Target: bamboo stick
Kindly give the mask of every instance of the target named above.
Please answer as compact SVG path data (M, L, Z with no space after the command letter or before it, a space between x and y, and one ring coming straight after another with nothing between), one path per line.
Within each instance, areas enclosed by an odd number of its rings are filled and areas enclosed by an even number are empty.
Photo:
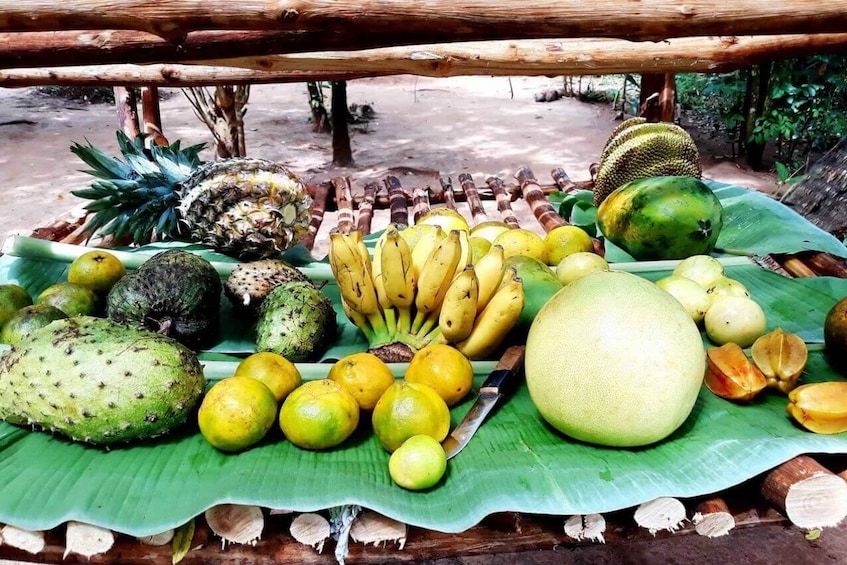
M467 202L469 206L473 224L475 225L488 220L488 218L481 201L479 193L471 175L466 173L461 173L458 177L460 185L466 196Z
M314 247L316 237L322 223L326 210L332 186L331 182L322 182L315 187L313 191L310 191L313 195L312 211L307 232L301 241L304 246L310 250Z
M375 196L378 184L370 182L365 185L363 198L358 205L358 212L357 225L356 229L364 235L371 233L371 226L372 222Z
M847 483L838 476L832 473L808 456L798 456L774 469L765 478L761 487L761 493L764 498L787 517L796 526L809 529L836 526L847 514Z
M334 188L335 199L338 210L337 228L339 233L345 234L349 234L352 230L354 226L354 218L351 183L349 177L339 177L341 176L330 179Z
M401 185L399 180L396 176L390 175L383 180L389 194L390 222L400 229L408 227L408 209L407 196Z
M428 194L428 187L424 188L416 188L413 192L413 213L414 223L416 223L425 215L430 211L429 195Z
M550 37L563 34L572 37L601 36L640 40L657 40L678 36L735 34L802 33L812 28L820 32L837 32L847 28L847 7L842 0L817 0L813 2L778 0L765 4L757 0L738 0L728 3L717 0L654 0L649 3L622 3L618 0L596 0L589 5L579 0L504 2L500 0L431 0L427 3L341 0L316 0L291 4L274 0L245 0L235 3L228 0L171 0L167 2L124 2L118 10L110 0L22 0L5 6L0 26L1 31L55 31L77 29L131 29L151 32L166 38L179 39L191 31L209 29L279 30L284 29L346 33L354 21L358 36L395 31L400 27L409 32L432 32L456 29L455 35Z
M551 170L551 175L557 187L562 191L568 193L569 193L580 189L576 184L572 182L570 178L564 169L560 167Z
M558 227L568 225L566 221L557 214L547 199L538 182L530 168L526 166L522 166L516 171L514 176L518 180L524 199L532 210L534 215L546 233Z
M452 181L449 177L445 180L442 176L439 180L442 187L442 192L445 204L448 209L456 210L456 205L454 192L452 184Z
M491 175L486 178L486 183L491 189L496 199L498 211L500 212L503 221L513 228L519 228L519 223L511 207L511 197L507 194L503 180L499 176Z

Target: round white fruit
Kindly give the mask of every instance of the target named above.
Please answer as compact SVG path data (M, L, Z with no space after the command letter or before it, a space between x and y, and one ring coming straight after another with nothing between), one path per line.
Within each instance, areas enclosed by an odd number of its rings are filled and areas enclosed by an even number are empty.
M710 304L719 298L733 296L750 298L750 294L747 288L740 282L725 276L721 276L709 285L706 289L710 302Z
M671 275L663 278L657 281L656 285L670 294L679 301L689 314L694 322L698 323L702 321L710 305L710 299L707 291L694 281L685 277L675 275Z
M766 317L761 307L752 299L741 296L728 296L715 299L704 317L706 333L710 340L719 345L732 342L737 344L742 348L750 346L756 339L764 334L766 329Z
M622 447L647 445L662 440L679 428L692 411L703 381L705 365L705 351L699 329L678 301L651 282L630 273L609 271L589 274L565 286L548 300L532 323L526 343L525 374L531 399L544 419L561 432L579 440L602 445Z
M694 255L681 261L673 271L674 275L682 276L692 280L705 289L718 278L725 274L723 265L716 259L707 255Z
M600 271L608 271L610 268L608 263L604 258L597 254L592 252L577 252L563 258L556 267L556 275L560 282L564 285L568 284L590 273Z

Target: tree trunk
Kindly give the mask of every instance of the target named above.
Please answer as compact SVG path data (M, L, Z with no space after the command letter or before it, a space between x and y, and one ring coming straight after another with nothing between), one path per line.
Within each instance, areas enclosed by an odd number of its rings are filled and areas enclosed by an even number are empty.
M309 81L307 85L313 127L313 131L323 133L331 133L331 125L328 113L325 107L323 93L320 82L315 82Z
M750 66L744 69L743 75L745 78L745 92L741 112L742 119L739 124L737 132L737 152L740 156L746 153L747 141L752 131L755 120L755 114L753 110L753 89L754 85L753 74L753 70ZM732 144L735 148L736 143Z
M646 73L641 75L640 108L640 114L650 122L666 122L673 123L675 115L675 77L672 73L660 74Z
M159 93L156 87L145 86L141 88L142 106L143 128L144 133L148 134L147 143L152 145L167 146L168 142L163 134L161 120L159 98Z
M196 87L182 90L191 103L198 118L206 124L214 138L217 157L221 159L246 156L243 119L249 97L249 86L230 86L224 85L215 87L214 95L210 94L206 88Z
M140 132L137 107L137 100L135 90L121 86L117 86L113 88L119 129L131 139L133 139L138 136Z
M755 120L761 119L766 110L770 87L770 79L772 63L767 62L757 65L758 75L757 91L754 110ZM761 142L748 139L746 147L746 160L749 166L755 170L759 170L762 168L763 158L766 143Z
M332 134L333 160L333 164L337 166L351 166L354 164L349 134L348 123L347 85L346 81L331 82L332 87L331 102Z

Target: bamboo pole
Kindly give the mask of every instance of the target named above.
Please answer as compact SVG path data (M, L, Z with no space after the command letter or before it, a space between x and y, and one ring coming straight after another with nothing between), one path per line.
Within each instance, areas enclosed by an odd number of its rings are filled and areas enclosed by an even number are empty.
M446 207L453 210L457 210L456 206L455 197L452 184L452 180L450 178L444 179L442 176L439 180L442 188L443 200Z
M545 232L549 232L558 227L568 225L566 221L558 215L549 202L546 197L533 173L529 167L523 166L516 171L514 176L519 183L524 199L530 207L533 213Z
M352 191L349 177L339 177L331 178L331 182L334 188L335 198L338 211L337 229L339 233L345 234L349 234L352 230L354 226L354 219Z
M390 216L390 223L394 224L399 230L408 227L408 209L407 196L399 180L396 176L390 175L384 179L384 183L388 191L389 196Z
M373 215L375 196L378 184L370 182L365 185L363 198L358 205L358 212L357 225L356 229L364 235L370 234Z
M322 223L326 210L329 199L331 189L333 188L331 182L327 181L321 183L315 187L314 191L310 191L313 196L312 212L306 235L301 242L305 247L311 250L314 246L316 237Z
M4 6L0 26L1 31L56 31L78 29L123 29L147 31L166 38L179 39L191 31L220 29L269 30L285 29L362 35L396 32L398 27L409 33L453 29L458 37L468 33L502 37L601 36L640 40L657 40L672 37L697 35L798 33L813 29L823 32L840 31L847 27L847 5L841 0L817 0L813 2L740 0L729 3L718 0L653 0L649 3L596 0L588 4L580 0L541 1L537 0L431 0L425 3L382 0L311 0L307 2L280 2L276 0L203 0L171 0L167 2L124 1L117 10L112 0L21 0ZM356 25L356 34L348 33L352 22Z
M520 227L517 219L511 207L511 198L507 192L503 181L499 176L491 175L486 178L486 183L491 189L496 199L498 211L500 212L502 220L512 228L516 228Z
M471 175L466 173L461 173L458 177L461 187L465 194L469 206L473 224L475 225L485 221L488 219L481 201L480 195Z
M551 170L551 175L557 187L563 192L568 193L579 190L579 188L576 184L572 182L569 176L563 168L559 167Z
M428 187L414 189L412 201L413 203L413 219L415 224L430 211L430 204L429 200Z

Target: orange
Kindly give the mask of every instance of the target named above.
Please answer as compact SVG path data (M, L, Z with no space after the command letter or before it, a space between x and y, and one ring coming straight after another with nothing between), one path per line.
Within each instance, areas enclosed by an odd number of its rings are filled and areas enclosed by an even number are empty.
M82 254L71 263L68 273L68 282L81 285L101 294L107 293L118 280L126 274L126 270L122 262L113 255L103 250L94 250Z
M421 490L429 488L438 483L445 473L447 464L446 455L440 443L428 435L416 435L405 441L389 458L389 473L393 481L400 486L409 490Z
M405 375L406 382L423 384L429 386L435 390L448 406L453 406L466 396L472 387L474 374L472 365L466 356L453 347L445 344L433 344L423 348L414 355L410 362Z
M547 249L543 238L535 232L521 228L515 228L504 232L497 236L492 243L492 245L501 245L504 250L504 257L508 258L515 255L522 255L532 257L546 264L547 262Z
M593 242L590 236L583 230L577 226L569 225L556 227L546 234L544 238L547 254L547 264L553 266L557 266L565 257L578 252L593 252Z
M354 397L338 384L328 379L306 382L289 394L282 406L279 417L280 426L287 439L302 449L319 450L334 447L345 441L355 430L358 425L360 412L359 406Z
M234 376L218 381L206 394L198 411L198 422L202 436L213 446L221 451L232 452L241 451L254 445L262 439L273 425L277 412L276 401L270 389L262 383L254 379Z
M387 390L378 401L372 414L372 425L377 438L386 451L393 452L409 438L416 435L425 434L440 442L447 436L450 426L450 416L449 409L443 399L431 388L423 384L398 381Z
M35 305L49 305L62 311L69 317L79 315L93 315L97 312L99 299L96 293L88 288L74 283L67 282L53 284L44 290L35 301Z
M239 363L233 376L244 376L258 380L267 386L275 396L277 403L282 403L287 396L302 383L301 374L294 364L281 355L271 352L259 352L249 356Z
M372 411L381 396L395 381L394 375L386 363L371 353L362 352L349 355L337 361L330 369L327 378L339 384L355 398L361 410Z

